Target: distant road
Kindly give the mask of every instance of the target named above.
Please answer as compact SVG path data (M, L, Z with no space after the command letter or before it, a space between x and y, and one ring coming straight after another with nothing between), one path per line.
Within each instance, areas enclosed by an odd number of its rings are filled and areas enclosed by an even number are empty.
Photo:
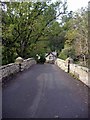
M3 118L52 118L56 117L63 118L88 118L88 87L81 82L77 80L72 77L67 73L66 73L53 64L38 64L31 67L31 68L23 72L19 73L9 81L6 84L3 88L3 94L2 98L3 104Z

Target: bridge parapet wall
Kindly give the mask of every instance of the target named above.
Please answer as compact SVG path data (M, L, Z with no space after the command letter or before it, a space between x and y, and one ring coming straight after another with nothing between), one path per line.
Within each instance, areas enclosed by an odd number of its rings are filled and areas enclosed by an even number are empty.
M2 82L2 79L7 78L7 77L16 73L20 71L20 67L18 63L11 63L0 67L0 82ZM27 58L29 59L25 59L21 64L21 71L25 70L26 69L27 69L34 64L36 64L36 61L32 58Z
M18 72L19 72L19 64L13 63L11 63L0 67L0 81L1 83L2 79L7 77L12 74L14 74Z
M89 79L90 75L90 69L89 69L85 67L80 66L76 64L70 63L70 67L69 72L74 75L74 76L80 80L85 84L90 87L90 83ZM68 71L68 63L64 60L57 58L55 62L55 64L66 72Z
M36 64L36 62L33 58L29 58L25 60L21 63L21 71L24 71L22 70L27 69L34 64Z
M60 68L66 72L67 72L68 67L66 62L64 60L57 58L55 62L55 64L59 66Z

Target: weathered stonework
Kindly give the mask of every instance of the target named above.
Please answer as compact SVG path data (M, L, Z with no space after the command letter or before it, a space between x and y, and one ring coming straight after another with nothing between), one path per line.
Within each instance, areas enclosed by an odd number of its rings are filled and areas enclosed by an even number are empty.
M61 59L57 58L55 62L55 64L59 66L60 68L66 72L67 72L68 66L67 61L65 61Z
M90 87L89 76L90 71L89 70L88 68L80 66L74 64L70 64L70 73L71 73L73 74L77 77L84 83Z
M10 63L12 64L5 65L0 67L0 82L2 82L2 79L7 77L20 71L20 67L18 63ZM36 64L36 62L33 58L29 58L25 60L21 63L21 71L24 71L22 70L27 69L34 64Z
M0 67L0 81L1 83L2 79L7 77L12 74L14 74L18 72L19 72L19 64L13 63L6 65Z
M36 64L36 62L33 58L29 58L25 60L21 63L21 71L24 71L22 70L27 69L34 64Z
M80 66L76 64L70 63L70 71L69 72L71 73L84 83L88 86L90 87L90 80L89 82L90 70L88 68ZM65 71L66 73L68 70L68 63L65 61L58 58L57 58L55 62L55 64Z

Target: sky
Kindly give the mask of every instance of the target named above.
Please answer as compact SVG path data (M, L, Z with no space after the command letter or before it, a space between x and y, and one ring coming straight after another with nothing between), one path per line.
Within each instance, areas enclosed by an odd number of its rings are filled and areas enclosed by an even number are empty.
M88 3L90 0L67 0L68 8L69 11L76 11L82 7L87 7L88 5ZM59 0L52 0L54 2Z
M76 11L76 10L81 8L82 7L87 7L88 5L89 0L67 0L68 2L68 10Z
M87 7L88 5L88 3L90 0L67 0L68 7L68 11L76 11L82 7ZM27 1L46 1L44 0L26 0ZM52 0L52 2L61 1L59 0ZM3 1L10 1L10 0L0 0ZM16 0L12 0L11 1L15 1ZM21 0L21 1L25 1L25 0ZM61 0L63 1L65 0Z

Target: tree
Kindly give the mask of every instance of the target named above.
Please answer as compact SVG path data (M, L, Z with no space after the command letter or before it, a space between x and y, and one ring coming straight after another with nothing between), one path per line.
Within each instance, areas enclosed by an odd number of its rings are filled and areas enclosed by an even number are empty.
M69 28L66 34L66 41L64 47L65 50L67 48L70 52L71 50L72 54L71 53L67 56L71 56L71 54L74 59L78 59L79 61L82 60L82 64L80 64L86 66L87 59L88 53L88 42L87 38L88 40L87 36L88 34L86 33L88 33L87 29L88 27L87 28L88 25L87 10L88 9L81 8L80 10L75 13L73 13L73 17L68 21L68 26Z
M58 51L56 52L61 51L62 47L63 48L65 40L64 38L65 34L64 30L60 25L60 23L59 23L55 21L56 22L52 22L54 23L49 27L48 32L49 46L51 50L52 51L56 51L54 50Z
M26 58L31 57L31 51L33 51L33 47L31 46L36 46L37 42L44 39L48 40L49 38L48 36L47 38L47 33L46 31L52 26L53 22L54 21L58 18L57 17L65 13L65 5L66 3L59 2L53 3L48 3L48 1L44 2L2 2L2 37L3 43L2 41L3 55L3 64L7 64L13 62L17 56L22 56L20 57ZM61 9L60 12L59 11L57 15L57 9ZM63 10L62 12L61 6L62 5ZM5 6L5 10L4 8Z

